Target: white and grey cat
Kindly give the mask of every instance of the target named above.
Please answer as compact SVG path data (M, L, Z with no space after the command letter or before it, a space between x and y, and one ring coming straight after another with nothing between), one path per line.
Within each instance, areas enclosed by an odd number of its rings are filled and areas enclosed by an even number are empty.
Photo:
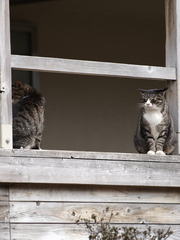
M140 105L141 111L141 115L139 119L138 125L134 137L134 144L136 148L139 153L146 153L150 155L161 155L172 154L176 146L177 141L176 138L176 134L174 129L172 117L170 115L168 109L168 105L165 99L165 93L168 88L161 89L152 89L148 90L138 89L141 94Z

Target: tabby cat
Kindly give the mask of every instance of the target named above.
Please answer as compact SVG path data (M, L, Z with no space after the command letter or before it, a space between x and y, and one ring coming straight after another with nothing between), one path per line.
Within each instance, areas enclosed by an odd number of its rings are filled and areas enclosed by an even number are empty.
M17 80L12 86L12 96L13 118L13 148L39 149L40 149L40 145L42 137L43 126L44 118L44 108L45 100L43 96L39 93L32 87L28 85L22 83Z
M177 142L176 138L176 134L173 125L173 121L169 113L168 109L168 105L165 99L165 93L168 88L164 88L162 89L153 89L149 90L137 89L141 93L140 106L141 110L141 114L135 134L134 139L134 143L136 148L139 153L146 153L150 155L161 155L172 154L175 148Z

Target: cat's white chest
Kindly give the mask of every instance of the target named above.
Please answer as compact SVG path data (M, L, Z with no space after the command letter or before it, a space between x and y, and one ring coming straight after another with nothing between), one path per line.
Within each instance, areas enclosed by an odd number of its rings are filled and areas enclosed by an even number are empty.
M149 124L151 129L151 133L155 139L156 140L159 134L159 132L157 130L157 125L161 123L163 119L163 117L161 111L158 109L154 111L149 110L151 111L146 111L146 114L145 112L144 117Z

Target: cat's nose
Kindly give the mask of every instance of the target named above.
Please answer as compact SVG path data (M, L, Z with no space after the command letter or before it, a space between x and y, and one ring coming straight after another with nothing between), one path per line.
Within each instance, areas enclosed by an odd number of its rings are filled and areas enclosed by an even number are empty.
M150 107L152 105L149 99L148 99L145 105L148 107Z

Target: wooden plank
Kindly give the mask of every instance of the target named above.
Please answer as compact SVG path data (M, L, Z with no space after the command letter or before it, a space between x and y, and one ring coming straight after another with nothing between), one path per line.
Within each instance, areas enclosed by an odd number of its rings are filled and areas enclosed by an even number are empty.
M0 148L3 148L12 149L12 108L11 87L11 65L10 44L10 33L9 12L9 1L5 0L1 0L0 3L0 57Z
M174 155L158 156L154 156L145 154L129 153L104 152L79 151L73 151L51 150L45 150L13 149L12 150L6 149L0 149L0 156L3 157L18 157L23 158L21 157L36 158L55 158L62 159L66 158L75 159L83 159L104 160L120 160L129 161L150 162L167 162L172 163L172 162L176 163L180 162L180 155Z
M46 158L46 162L43 158L27 158L1 157L0 162L1 182L18 183L38 183L69 184L80 184L103 185L119 185L142 186L157 186L176 187L180 187L180 165L179 163L149 162L145 162L129 161L92 160L84 159L62 159Z
M167 97L170 107L170 112L174 120L176 132L177 132L178 142L177 152L180 153L180 1L178 0L167 0L165 1L166 11L166 66L169 67L175 67L176 69L177 77L177 81L169 81L168 83L169 87L169 91L167 93Z
M28 236L28 240L81 240L87 240L88 238L88 234L83 226L79 226L75 224L50 224L52 225L46 224L12 224L12 239L25 240L25 236ZM180 232L180 227L175 225L152 225L151 227L154 229L167 229L170 227L173 232L173 236L172 234L168 239L169 240L179 240ZM137 227L142 230L145 229L145 225L134 225L134 227ZM122 225L118 225L119 228Z
M10 201L44 201L67 202L106 202L137 203L169 203L180 204L180 188L157 188L137 187L115 186L100 186L78 185L46 185L38 184L34 185L30 184L12 184L9 189L10 195Z
M104 217L105 221L109 220L111 212L114 212L111 222L114 223L132 223L136 224L140 223L165 224L180 224L180 204L143 204L121 203L73 203L41 202L10 202L10 222L13 223L74 223L80 218L86 218L90 219L92 214L96 214L100 220L104 211L108 206L109 210Z
M123 64L107 62L101 62L89 61L54 58L40 57L28 56L12 55L11 60L11 66L13 69L24 70L36 71L47 72L62 73L75 74L92 75L99 76L116 77L141 78L155 80L176 80L176 73L175 68L170 68L150 66L135 65Z
M9 200L9 196L8 191L9 193L8 186L4 184L0 184L0 201L8 201Z
M25 236L28 237L28 240L86 240L88 239L88 235L84 229L84 228L75 224L74 225L70 224L64 225L66 224L16 224L12 224L11 231L11 233L12 239L23 240L25 240Z
M0 202L0 223L5 223L9 221L9 206L8 202Z
M0 239L3 240L10 240L10 235L9 224L5 223L0 223Z

